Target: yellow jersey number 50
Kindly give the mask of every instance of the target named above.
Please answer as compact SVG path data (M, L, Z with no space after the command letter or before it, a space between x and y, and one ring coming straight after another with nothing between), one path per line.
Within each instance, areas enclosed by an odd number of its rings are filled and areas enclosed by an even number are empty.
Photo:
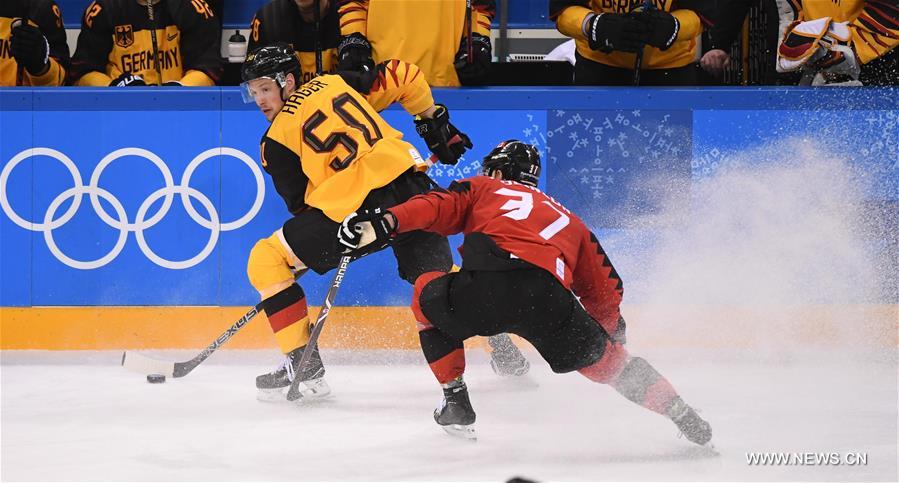
M345 132L332 132L322 140L313 131L329 118L322 110L318 110L303 124L303 140L315 153L331 153L339 145L344 147L348 153L342 159L336 156L329 163L330 167L336 171L344 169L354 161L358 152L358 141ZM366 143L370 146L383 137L375 121L357 100L347 93L343 93L332 100L333 112L348 126L360 131ZM362 115L366 122L361 121L355 117L346 109L347 104L353 105Z

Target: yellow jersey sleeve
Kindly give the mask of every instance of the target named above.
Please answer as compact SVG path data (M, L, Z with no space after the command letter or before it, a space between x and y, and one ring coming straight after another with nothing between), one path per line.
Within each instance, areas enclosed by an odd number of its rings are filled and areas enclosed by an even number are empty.
M338 10L340 18L340 31L341 35L349 35L353 33L359 33L363 35L367 35L368 0L353 0L343 2L340 6Z
M411 115L416 115L430 108L434 103L431 91L423 73L416 65L394 59L392 59L377 65L378 74L366 99L378 112L384 109L394 102L400 102L406 111Z
M852 44L861 63L865 64L882 56L899 45L899 0L868 0L850 26L852 37Z

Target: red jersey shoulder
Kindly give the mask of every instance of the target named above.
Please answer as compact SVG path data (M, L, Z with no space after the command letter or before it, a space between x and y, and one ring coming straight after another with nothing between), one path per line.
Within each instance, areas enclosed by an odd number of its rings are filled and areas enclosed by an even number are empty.
M476 176L452 183L448 189L452 191L461 192L470 191L473 199L473 213L477 216L488 218L495 218L499 216L522 223L539 232L540 236L547 240L564 229L566 237L577 239L589 231L581 219L553 197L532 186L512 181L500 180L485 176Z

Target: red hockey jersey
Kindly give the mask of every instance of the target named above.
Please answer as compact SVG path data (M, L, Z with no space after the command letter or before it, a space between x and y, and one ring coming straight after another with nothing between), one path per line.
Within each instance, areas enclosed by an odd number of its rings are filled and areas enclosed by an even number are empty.
M397 219L399 232L422 230L439 233L445 236L461 232L466 235L466 241L461 249L463 257L463 269L479 269L466 266L466 253L470 238L478 234L487 235L508 259L520 259L552 273L567 288L572 290L592 317L598 321L609 334L615 333L620 315L619 307L623 294L622 282L597 239L588 229L581 219L551 197L536 188L512 181L498 180L483 175L452 183L446 192L437 191L414 197L404 203L389 209Z

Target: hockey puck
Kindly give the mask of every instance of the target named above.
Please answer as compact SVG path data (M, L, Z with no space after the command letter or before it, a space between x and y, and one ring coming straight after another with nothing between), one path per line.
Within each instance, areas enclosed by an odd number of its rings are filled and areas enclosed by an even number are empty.
M149 374L151 375L147 375L147 382L157 384L166 382L166 378L165 375L161 374Z

